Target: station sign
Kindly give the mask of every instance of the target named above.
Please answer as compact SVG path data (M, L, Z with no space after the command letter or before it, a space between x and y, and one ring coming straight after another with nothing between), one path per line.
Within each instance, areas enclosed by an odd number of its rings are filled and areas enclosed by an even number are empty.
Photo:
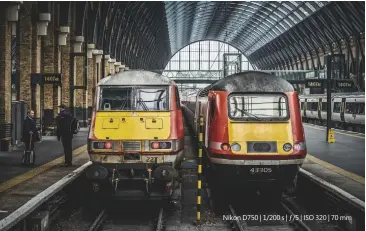
M306 88L324 88L324 80L305 80L305 84Z
M52 84L59 85L60 87L61 83L61 74L57 74L47 75L45 74L41 77L43 77L43 84Z
M354 87L353 81L349 80L337 80L336 83L336 87L339 88L343 89L352 88Z
M62 82L61 81L62 77L61 73L32 73L31 76L31 81L32 85L39 84L51 84L59 86L62 86Z

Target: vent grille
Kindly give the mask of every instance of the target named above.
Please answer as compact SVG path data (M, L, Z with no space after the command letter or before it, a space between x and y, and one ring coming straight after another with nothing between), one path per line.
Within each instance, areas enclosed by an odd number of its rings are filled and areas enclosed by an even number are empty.
M141 141L124 141L123 144L123 151L141 151Z
M276 153L277 151L277 142L264 142L258 141L260 142L247 142L247 152L250 153Z

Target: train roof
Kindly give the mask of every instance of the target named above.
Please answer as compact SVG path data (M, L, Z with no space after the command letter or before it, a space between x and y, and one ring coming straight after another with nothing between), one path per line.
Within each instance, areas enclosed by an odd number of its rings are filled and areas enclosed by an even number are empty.
M200 96L204 96L211 90L217 91L240 92L293 92L294 90L293 86L283 78L274 75L269 73L258 71L247 71L245 72L237 73L217 81L204 89L199 93Z
M132 85L130 86L137 85L175 85L175 82L168 78L160 74L153 72L142 70L128 70L130 71L125 71L114 74L104 78L103 79L99 81L98 86L111 86Z

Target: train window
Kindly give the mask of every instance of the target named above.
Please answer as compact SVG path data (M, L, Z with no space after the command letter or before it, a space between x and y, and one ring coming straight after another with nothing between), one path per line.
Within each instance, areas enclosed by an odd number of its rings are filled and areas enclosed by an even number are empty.
M175 92L176 100L177 109L181 109L180 99L179 94L178 88L175 88Z
M306 106L305 102L301 102L301 106L302 110L305 110L305 104Z
M345 113L348 114L363 114L364 116L365 112L364 109L365 105L364 103L354 102L351 103L347 102L346 105Z
M324 112L327 112L327 102L322 102L322 106L321 110Z
M341 111L341 102L336 102L334 103L333 112L340 113Z
M311 111L317 111L318 107L318 102L307 102L307 109Z
M119 110L123 111L136 110L148 111L149 110L169 110L169 105L167 97L167 93L168 89L164 87L159 88L153 87L155 88L142 87L144 88L136 87L124 87L108 88L104 87L106 88L101 88L98 110Z
M280 94L252 94L244 95L234 94L229 96L229 114L230 118L234 119L257 120L265 119L276 120L287 120L289 117L287 96Z

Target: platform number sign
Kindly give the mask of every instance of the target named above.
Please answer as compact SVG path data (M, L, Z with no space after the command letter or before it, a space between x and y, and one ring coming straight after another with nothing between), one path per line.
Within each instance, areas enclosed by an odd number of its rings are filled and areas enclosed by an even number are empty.
M305 83L307 88L322 88L324 87L323 80L306 80L306 82Z
M353 88L354 86L353 87L353 82L348 80L337 80L336 84L337 88L343 88L341 89L348 88Z

